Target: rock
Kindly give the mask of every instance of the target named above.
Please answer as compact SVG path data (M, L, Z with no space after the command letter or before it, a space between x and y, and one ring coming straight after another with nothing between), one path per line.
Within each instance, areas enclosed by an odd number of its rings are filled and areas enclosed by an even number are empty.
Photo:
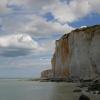
M75 89L75 90L72 91L74 92L81 92L83 90L79 89Z
M100 84L91 84L88 88L89 91L100 91Z
M53 75L54 78L69 78L75 80L79 80L81 79L86 80L93 79L97 76L100 76L100 25L96 25L94 26L78 29L75 30L70 33L64 35L58 40L56 42L55 52L53 56L51 61L52 65Z
M67 78L68 75L69 77L70 71L69 73L69 69L66 65L67 63L67 59L69 52L68 41L65 39L61 39L56 41L56 46L55 51L57 52L55 52L51 61L52 65L53 72L53 76L56 78Z
M69 79L74 81L85 80L92 80L96 78L98 76L100 76L100 25L93 25L95 26L86 27L74 30L71 32L64 35L58 40L56 40L55 52L54 53L51 61L52 67L52 78L55 79Z
M95 95L99 94L99 91L94 91L93 94L97 94Z
M46 79L48 79L52 77L52 73L53 75L52 69L47 69L49 70L45 70L41 72L41 78L45 80Z
M79 100L89 100L91 99L87 96L82 94L79 98Z

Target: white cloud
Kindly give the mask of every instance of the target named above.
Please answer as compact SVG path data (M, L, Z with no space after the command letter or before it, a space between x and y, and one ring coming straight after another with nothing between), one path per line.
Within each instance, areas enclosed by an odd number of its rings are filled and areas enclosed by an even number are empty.
M7 3L8 5L14 5L15 7L17 6L22 8L25 10L20 14L14 15L9 17L6 16L2 22L3 28L3 30L6 30L6 32L11 33L19 32L19 33L23 32L27 33L31 33L33 35L44 35L44 36L49 34L58 33L66 33L72 30L74 28L70 26L69 27L68 23L78 20L86 16L92 12L94 11L98 13L100 12L99 8L100 2L100 0L73 0L69 1L69 3L62 2L59 0L42 0L44 1L38 0L1 0L1 4L2 9L1 9L3 12L2 8L3 9L10 9L13 13L12 6L11 7L7 7ZM51 21L47 22L46 19L41 16L41 14L45 14L47 12L51 12L53 15L55 19L55 21ZM29 12L31 11L35 11L35 13L33 14L23 14L24 11ZM29 9L31 9L30 10L26 10ZM63 23L65 24L60 24ZM38 12L38 16L37 14Z
M67 33L74 29L73 27L69 26L68 22L69 23L78 20L81 18L82 18L94 11L98 13L100 12L99 8L100 1L98 0L73 0L69 1L69 3L62 2L59 0L42 0L44 1L38 0L1 0L0 3L1 10L0 12L4 12L3 11L6 13L10 11L11 12L12 10L12 14L8 15L1 19L0 23L2 26L3 31L7 34L22 33L26 33L31 35L32 37L37 36L43 37L52 35L55 33ZM34 49L35 48L35 44L34 44L36 41L32 40L33 42L33 44L28 42L29 41L23 42L25 43L17 41L19 40L14 39L12 39L16 37L16 35L10 35L12 36L1 37L0 40L1 41L0 44L1 47L6 47L8 46L9 48L13 47L26 48L30 48ZM21 13L19 14L17 13L13 14L13 12L17 12L12 9L14 7L21 7L23 12L25 12L35 11L37 12L29 14L25 13ZM48 21L40 14L44 14L48 12L51 12L53 15L55 19L51 20L52 21ZM47 47L50 43L51 41L46 44L39 48L39 46L37 51L41 50L45 51L48 47ZM48 51L50 49L49 47ZM16 11L19 12L21 11ZM20 35L19 38L21 37Z
M28 10L36 12L36 11L41 12L40 10L42 7L43 6L49 4L47 3L51 4L55 2L57 0L41 0L43 1L39 0L0 0L0 13L4 14L5 13L13 13L14 11L13 7L17 7L22 9L19 10L25 10L23 11L27 10L26 11Z
M56 19L60 22L63 23L68 22L72 22L80 19L81 18L82 18L86 16L92 12L95 12L100 13L100 5L99 7L100 3L100 0L71 0L68 4L66 3L65 5L65 2L61 2L59 1L55 4L49 5L49 4L43 7L44 10L48 12L49 11L54 15L55 19Z
M100 12L99 8L100 10L99 4L100 6L100 0L70 0L69 3L61 2L61 0L41 0L43 1L39 0L0 0L0 11L1 13L5 12L8 13L6 12L10 13L8 12L14 12L12 8L13 8L13 6L21 8L20 10L23 9L21 10L26 10L26 12L29 8L29 11L33 11L37 13L41 13L39 14L45 13L45 11L51 11L55 17L57 19L62 22L71 22L79 18L81 18L85 16L93 11L97 11L95 12L100 13Z
M88 26L82 26L79 28L86 28Z
M25 27L24 25L24 31L30 33L32 33L38 35L51 35L55 33L61 33L70 32L73 28L67 24L65 24L63 25L58 22L54 21L51 21L47 22L46 19L43 18L39 16L34 15L30 17L32 17L31 21L32 20L33 21L29 22Z
M6 57L11 57L24 56L30 54L30 53L33 54L35 53L35 55L41 55L42 52L43 54L46 53L46 54L49 53L51 54L51 50L53 54L54 48L54 40L49 40L39 44L39 43L36 42L38 41L33 40L29 35L25 34L13 34L15 35L11 35L1 36L0 39L0 55Z
M45 68L48 68L48 65L50 65L50 57L54 51L55 43L53 41L59 37L56 37L55 33L66 33L72 30L74 28L69 25L69 23L70 23L80 19L92 13L92 12L100 14L100 0L68 0L68 4L67 2L61 2L61 0L0 0L0 62L0 67L4 68L5 67L3 66L11 68L9 67L15 68L13 67L19 68L17 67L24 69L23 68L27 67L42 66L39 68L43 69L45 65ZM53 20L47 21L47 18L44 17L48 12L52 14L54 18ZM33 40L30 36L34 37L35 35L37 40L38 41ZM19 34L21 33L26 33L30 35L23 34ZM49 60L42 59L43 57L47 59ZM38 40L39 37L42 40ZM20 33L16 35L15 33ZM6 57L10 57L9 59ZM32 69L32 71L34 70L36 69ZM47 38L49 39L44 39Z
M42 6L49 4L57 3L55 2L58 0L41 0L43 1L39 0L11 0L7 3L10 5L23 6L25 8L35 10L39 10L43 7Z
M8 0L0 0L0 13L4 13L5 11L5 13L10 10L6 7L7 1Z
M2 24L3 28L6 32L7 33L11 34L12 33L27 33L32 35L33 36L44 36L42 37L46 36L51 35L55 33L64 33L62 34L69 32L74 28L72 27L67 24L62 24L56 21L46 21L46 19L38 15L32 14L20 15L20 14L16 16L10 16L3 18L2 19ZM17 19L17 23L16 21Z
M20 48L33 49L37 49L38 47L38 43L32 39L29 35L23 34L14 34L16 35L12 35L4 36L0 37L0 47L8 48L12 47L10 48Z
M96 12L100 14L100 0L88 0L89 3L91 7L92 11Z
M41 48L36 41L32 39L29 35L23 34L16 34L18 35L14 34L16 35L12 35L4 36L0 37L0 55L6 57L11 57L24 56L29 54L32 53L36 52L37 50L40 51L41 49Z

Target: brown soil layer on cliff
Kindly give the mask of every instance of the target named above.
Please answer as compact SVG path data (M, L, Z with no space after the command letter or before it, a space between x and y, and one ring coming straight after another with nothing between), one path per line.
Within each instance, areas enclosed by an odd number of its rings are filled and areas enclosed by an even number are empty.
M77 29L76 29L71 32L76 32L85 31L86 33L90 33L91 31L91 33L99 29L100 29L100 25L93 25L95 26L90 26Z
M89 79L93 79L99 75L100 75L100 71L99 69L100 61L99 63L100 57L100 25L93 25L95 26L90 26L77 29L74 30L69 33L63 35L60 39L56 40L56 42L55 51L53 56L51 60L52 68L52 73L46 74L44 76L48 75L48 78L58 79L62 78L69 80L67 79L78 81L81 79L85 79L83 80Z
M86 34L93 33L97 30L100 29L100 25L96 25L92 26L89 26L81 28L76 29L72 31L69 33L64 34L61 38L61 39L65 39L69 37L69 34L74 32L78 32L78 33L82 31L85 31Z

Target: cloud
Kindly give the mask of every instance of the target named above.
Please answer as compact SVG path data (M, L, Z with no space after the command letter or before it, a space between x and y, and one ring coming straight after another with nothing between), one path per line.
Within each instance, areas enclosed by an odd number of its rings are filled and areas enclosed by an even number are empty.
M100 1L98 0L72 0L68 3L62 2L58 0L59 1L55 4L49 5L44 6L43 9L48 12L48 11L52 13L54 15L55 19L62 23L70 23L86 16L89 14L92 14L90 13L95 12L100 13L100 8L99 4L100 6Z
M22 49L29 49L31 48L34 50L35 45L32 47L31 46L32 43L23 43L18 41L16 42L12 39L18 36L12 34L19 33L25 33L29 34L33 37L41 37L50 36L56 33L67 33L74 29L73 27L68 24L82 18L94 11L97 13L99 13L100 12L99 8L100 1L98 0L70 0L68 3L67 0L42 0L42 3L41 0L1 0L0 7L1 8L0 12L3 13L3 12L7 14L5 17L0 18L1 19L0 24L3 27L0 27L3 32L4 33L0 33L1 34L11 34L9 38L9 36L1 37L0 40L1 41L0 46L4 48L17 48L15 47ZM53 18L49 21L44 17L42 16L49 12L52 14ZM41 49L42 50L49 50L49 48L47 49L48 44L53 41L49 41L46 46L46 44L44 43L42 43L43 48L38 49L37 51ZM34 44L37 41L33 41ZM33 11L31 14L30 11ZM16 52L18 51L20 50L16 50ZM20 35L19 37L21 37ZM9 13L11 14L8 14Z
M22 7L26 9L24 10L28 9L32 10L30 9L35 10L36 10L36 11L41 9L42 7L43 6L49 4L47 3L52 4L54 3L58 0L41 0L43 1L39 0L11 0L7 3L10 5L14 5L19 7L22 6L24 6Z
M18 35L14 35L12 34L19 33L26 33L32 36L33 37L40 37L53 36L53 34L58 33L62 34L67 33L74 29L73 27L68 24L82 18L86 16L94 11L97 13L99 13L100 12L99 8L100 1L98 0L70 0L68 3L67 0L42 0L42 3L41 0L1 0L0 6L1 8L0 12L3 13L3 12L7 14L5 16L0 18L0 29L3 32L0 31L0 34L4 34L8 34L8 36L1 37L0 40L0 47L6 49L7 53L10 50L7 50L7 49L11 48L10 49L14 48L12 52L18 52L21 50L25 49L25 52L30 50L30 52L32 48L33 52L36 48L38 53L39 50L45 51L50 49L48 45L49 45L51 41L52 45L53 43L51 40L47 42L43 43L39 43L44 47L37 47L37 42L31 39L32 38L28 36ZM44 17L42 16L49 12L52 14L53 18L49 21ZM26 39L26 37L31 41L27 40L23 42L22 39L20 42L19 40L23 38ZM30 11L33 11L31 14ZM21 53L17 53L19 54ZM22 53L21 55L23 55ZM8 14L9 13L11 14ZM20 50L19 49L20 47ZM29 50L26 50L27 49Z
M36 50L40 49L39 48L39 47L38 43L29 36L30 35L24 34L14 34L16 35L12 35L4 36L0 37L0 54L1 56L10 57L23 56L35 51Z
M88 0L88 2L91 7L91 11L94 12L99 13L100 15L100 0Z
M6 7L7 1L7 0L0 0L0 13L6 13L10 10Z
M32 21L27 24L24 28L24 31L27 33L33 33L35 35L43 35L43 36L47 35L51 35L55 33L62 33L69 32L73 29L75 29L67 24L65 24L63 25L58 22L54 21L49 21L49 22L45 20L47 19L45 19L40 16L33 15L32 17L31 15L32 20L31 18Z
M48 3L51 4L55 2L57 0L42 0L42 3L41 0L0 0L0 13L3 14L8 13L12 13L17 11L20 10L19 13L21 11L25 12L23 11L29 11L27 12L31 11L36 12L36 11L41 12L40 9L44 6L42 5L47 5Z
M4 68L4 70L6 70L8 74L13 73L14 76L14 72L8 71L8 69L11 70L19 68L22 68L22 70L25 68L27 73L22 72L21 72L20 76L23 73L26 75L29 75L31 71L33 73L32 76L33 78L33 74L36 74L35 71L36 70L40 71L41 70L48 68L49 65L50 67L50 61L52 54L54 51L55 44L54 41L59 38L62 34L67 33L74 29L71 25L72 21L74 24L74 22L94 13L100 14L100 0L0 0L0 68ZM1 73L6 74L4 73L6 72L1 70ZM17 74L20 72L18 70ZM21 34L21 33L25 33L26 34ZM28 71L30 68L29 73ZM42 59L45 58L47 59ZM34 68L36 67L37 69Z
M21 49L3 49L1 50L0 51L0 55L4 57L12 57L25 56L31 53L29 50Z
M48 21L43 17L38 15L32 14L28 14L22 15L24 14L18 14L17 16L13 15L7 16L3 18L2 19L2 26L5 31L5 33L11 34L12 33L24 33L31 34L31 36L46 36L51 35L55 33L62 33L60 34L69 32L73 29L75 29L67 24L62 24L56 21ZM16 21L17 19L17 23Z
M21 48L32 49L36 49L38 46L37 42L32 39L29 35L25 34L15 34L13 35L9 35L0 37L0 47L9 48L9 47L12 48Z
M61 22L71 22L78 19L79 18L81 18L94 11L98 13L100 13L100 12L99 8L100 10L99 4L100 6L100 0L41 0L43 1L39 0L1 0L0 3L0 13L9 13L18 12L16 13L20 12L24 13L26 12L30 12L32 11L37 14L37 13L40 14L45 14L47 12L51 11L55 18L56 19L60 21Z

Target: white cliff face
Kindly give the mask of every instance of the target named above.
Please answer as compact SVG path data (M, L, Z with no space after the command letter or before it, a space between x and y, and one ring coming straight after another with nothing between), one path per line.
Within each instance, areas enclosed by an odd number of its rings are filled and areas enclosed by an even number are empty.
M53 72L54 77L60 78L64 78L71 77L79 79L89 79L94 78L98 75L100 75L100 26L98 25L99 26L95 26L79 29L75 30L68 34L63 36L62 38L56 41L56 46L54 55L51 62L52 62L52 66Z
M56 41L56 46L55 51L57 52L55 52L51 62L52 62L53 70L55 79L56 78L67 78L65 77L69 75L69 68L67 62L68 64L68 56L69 52L69 48L68 44L69 46L68 41L67 39L61 39Z
M49 70L45 70L41 72L41 78L46 79L52 78L53 74L51 69L47 69Z

